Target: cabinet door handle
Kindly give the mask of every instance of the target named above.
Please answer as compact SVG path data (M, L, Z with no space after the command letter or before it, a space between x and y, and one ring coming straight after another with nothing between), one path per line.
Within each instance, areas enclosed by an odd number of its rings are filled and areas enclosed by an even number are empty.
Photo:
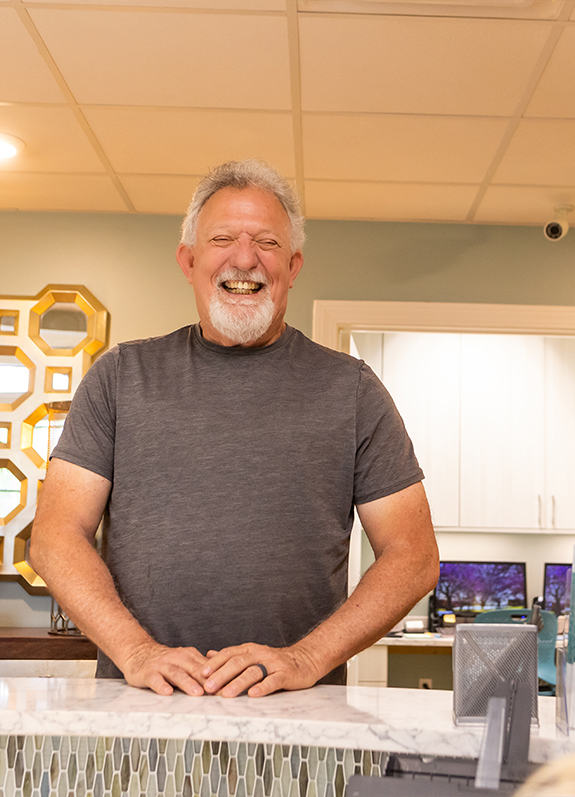
M556 526L556 505L555 496L553 495L551 496L552 514L552 527L555 528Z
M538 524L541 529L542 526L542 499L541 495L538 495Z

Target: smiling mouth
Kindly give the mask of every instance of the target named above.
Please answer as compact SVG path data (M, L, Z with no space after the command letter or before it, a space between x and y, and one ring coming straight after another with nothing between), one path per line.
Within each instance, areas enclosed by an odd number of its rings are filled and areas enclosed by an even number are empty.
M230 280L222 282L222 287L229 293L236 294L249 295L257 293L263 286L263 283L250 281L239 281Z

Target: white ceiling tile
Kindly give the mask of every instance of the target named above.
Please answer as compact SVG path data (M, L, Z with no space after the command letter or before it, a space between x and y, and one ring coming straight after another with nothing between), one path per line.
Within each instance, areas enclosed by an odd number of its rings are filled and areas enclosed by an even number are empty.
M305 177L352 180L467 182L481 182L508 125L504 120L429 116L358 114L304 114L303 123Z
M306 215L310 218L342 219L437 221L461 221L465 220L477 191L478 186L383 183L372 183L305 180Z
M175 214L184 216L194 191L200 179L200 176L167 176L145 175L122 175L120 179L132 202L137 212L144 213Z
M114 168L122 173L201 174L223 161L248 157L257 157L271 163L287 176L294 176L293 133L291 115L286 113L245 112L237 111L200 111L173 109L164 110L92 108L86 107L85 114Z
M104 212L127 211L126 207L109 178L105 176L85 175L68 175L26 174L4 173L0 182L0 208L5 209L30 210L58 210Z
M575 118L575 25L564 29L525 112L525 116Z
M473 220L488 223L527 224L540 224L542 228L545 222L552 220L555 215L554 208L566 205L575 205L575 184L570 188L536 187L526 186L492 186L486 191ZM570 214L569 221L575 226L575 214Z
M14 9L0 7L0 102L47 102L60 103L65 100L51 73Z
M309 111L363 111L432 114L509 115L513 113L529 82L529 78L549 34L552 22L473 19L316 15L309 15L300 19L300 41L303 109Z
M66 107L0 105L0 131L11 134L24 141L26 145L20 154L15 158L0 163L0 171L35 172L104 172L104 166L94 151L72 111Z
M151 10L131 11L36 9L29 11L78 102L87 104L222 107L239 108L290 109L289 69L286 20L283 16L263 15L180 13L164 13Z
M493 178L494 184L533 184L562 186L575 184L575 120L527 119L520 123Z

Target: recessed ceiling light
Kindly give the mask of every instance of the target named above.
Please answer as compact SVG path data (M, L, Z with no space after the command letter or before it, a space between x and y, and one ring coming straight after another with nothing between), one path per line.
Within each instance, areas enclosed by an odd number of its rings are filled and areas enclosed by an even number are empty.
M13 157L23 149L24 145L23 141L11 135L0 133L0 160L7 159Z

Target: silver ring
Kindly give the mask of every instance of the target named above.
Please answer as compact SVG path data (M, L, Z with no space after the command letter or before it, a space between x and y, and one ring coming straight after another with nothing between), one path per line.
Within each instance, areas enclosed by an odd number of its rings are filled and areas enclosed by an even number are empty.
M263 664L259 663L253 665L261 669L262 673L262 680L266 678L268 676L268 672L266 668Z

